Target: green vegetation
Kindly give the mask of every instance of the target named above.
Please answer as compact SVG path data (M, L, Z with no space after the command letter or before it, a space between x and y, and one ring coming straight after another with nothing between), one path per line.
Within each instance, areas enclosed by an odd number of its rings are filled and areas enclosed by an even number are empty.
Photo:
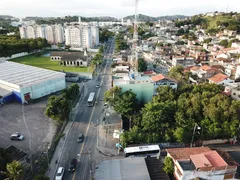
M130 47L126 44L128 43L124 40L123 35L120 35L120 34L116 36L116 51L119 51L128 49Z
M88 72L91 70L87 67L77 67L63 66L59 65L59 62L53 61L50 60L50 57L40 56L32 55L31 55L19 58L17 58L9 61L17 62L19 63L33 66L47 69L59 71L72 72Z
M168 74L168 76L175 79L181 84L186 84L188 81L190 74L191 73L184 73L184 68L181 66L176 66L172 68L171 68Z
M164 168L163 169L167 174L172 175L174 172L174 163L171 157L166 156L164 160Z
M13 54L24 52L30 52L36 50L42 49L49 46L46 39L39 38L35 39L20 39L20 37L16 36L12 36L0 35L0 57L7 57L12 55Z
M7 172L1 172L9 178L6 178L6 180L23 180L24 173L22 164L19 162L14 160L13 162L7 164L6 168L7 170Z
M132 124L130 131L124 132L121 138L121 142L123 146L133 143L134 144L148 143L171 142L179 142L190 143L193 128L196 122L204 131L196 138L203 140L229 138L236 136L238 131L239 126L238 113L240 109L240 102L232 99L229 97L222 94L223 87L215 84L206 84L196 85L182 84L177 91L169 87L159 87L157 90L158 95L154 96L152 100L149 103L145 104L141 111L137 111L137 109L130 115ZM114 106L118 106L118 102L114 100Z
M114 33L106 29L100 29L99 37L99 41L101 42L105 42L106 41L111 37L115 34Z
M69 120L69 116L72 106L72 105L79 94L79 87L77 84L73 84L68 88L64 90L60 96L56 96L54 95L49 97L47 106L45 112L46 115L50 118L60 123L62 123L65 121Z
M192 17L191 19L186 20L182 21L176 20L175 22L177 27L180 27L184 25L188 25L192 24L194 28L197 25L199 25L206 30L207 33L214 34L218 32L219 31L223 31L224 29L237 31L239 34L240 30L240 15L239 13L235 13L231 12L230 13L226 13L221 15L219 15L212 17L201 17L197 15Z
M227 47L230 48L231 47L233 42L239 42L239 40L237 39L233 39L229 41L227 40L221 40L219 44L220 45L225 47L226 49Z
M138 101L136 98L136 94L133 93L132 90L127 90L129 91L122 92L122 89L119 87L113 87L113 88L105 92L105 94L104 98L105 102L109 102L107 103L112 106L116 112L126 117L131 118L133 114L139 110L139 106Z
M34 177L33 180L50 180L50 178L43 175L38 175Z
M96 67L100 65L102 63L103 59L103 54L100 52L99 52L92 58L91 63L91 65Z
M139 72L143 72L147 70L147 66L143 58L139 58L138 61L138 70Z

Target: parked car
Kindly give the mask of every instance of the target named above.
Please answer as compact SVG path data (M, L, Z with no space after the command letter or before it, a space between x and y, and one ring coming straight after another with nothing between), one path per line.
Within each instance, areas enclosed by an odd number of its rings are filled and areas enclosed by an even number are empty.
M68 171L70 172L74 172L76 169L77 163L77 159L75 158L73 158L70 163L69 166Z
M62 180L63 179L64 171L64 167L59 167L56 174L55 180Z
M12 134L10 139L13 140L17 140L21 141L25 138L24 137L21 133L17 132L13 134Z
M77 139L78 144L79 143L82 143L84 138L83 134L80 134Z

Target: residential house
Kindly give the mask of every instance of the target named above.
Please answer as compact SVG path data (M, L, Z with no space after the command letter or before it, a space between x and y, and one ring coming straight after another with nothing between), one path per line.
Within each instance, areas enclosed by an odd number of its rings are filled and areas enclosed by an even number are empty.
M84 52L51 52L50 56L50 60L55 61L59 61L61 65L66 66L87 66L90 60L90 58L87 54L86 51Z
M195 147L193 148L180 148L166 149L168 157L171 157L174 163L174 175L177 180L186 180L201 179L216 180L233 179L235 175L237 170L237 166L235 162L231 159L227 153L221 153L221 155L216 151L212 150L207 147Z
M237 32L235 31L225 29L223 32L224 35L231 36L236 36L237 34Z
M231 79L226 75L221 73L219 73L208 79L209 81L209 83L219 84L220 85L224 85L224 86L229 83L233 83L235 81Z
M240 100L240 84L239 82L237 83L230 83L226 85L224 92L226 95L230 95L232 99L236 100Z
M190 67L190 72L195 75L197 75L199 79L205 80L215 75L216 73L217 75L217 73L216 69L215 69L210 66L205 65L198 67L199 66L195 66L191 68Z
M177 66L179 65L185 67L191 66L195 65L195 59L191 57L185 57L179 56L181 57L173 57L172 62L172 66Z
M169 86L174 89L177 89L178 85L178 84L177 80L174 79L166 76L162 74L157 74L159 75L153 76L152 75L151 79L154 84L154 94L156 94L156 89L161 86Z

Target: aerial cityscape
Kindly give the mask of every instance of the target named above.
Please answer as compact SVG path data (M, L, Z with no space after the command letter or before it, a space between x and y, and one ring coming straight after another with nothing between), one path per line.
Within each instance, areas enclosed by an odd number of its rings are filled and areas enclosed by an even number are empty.
M202 1L197 2L188 0L160 2L156 0L121 0L117 2L98 0L81 1L45 0L36 2L11 0L1 0L0 5L0 180L211 180L240 179L240 2L233 0L227 2L222 0Z

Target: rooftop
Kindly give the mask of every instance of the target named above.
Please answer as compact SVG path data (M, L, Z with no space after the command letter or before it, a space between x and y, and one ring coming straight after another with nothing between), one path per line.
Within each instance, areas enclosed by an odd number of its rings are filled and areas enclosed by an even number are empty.
M228 76L224 74L220 73L219 73L214 76L210 78L209 79L209 80L214 82L217 83L218 83L226 79L227 77L228 79Z
M95 178L93 179L100 180L124 180L128 179L135 180L151 180L148 171L144 158L127 158L123 159L119 159L104 161L100 163L96 169Z
M193 148L180 148L166 149L167 153L169 153L174 160L189 160L191 155L200 154L206 152L211 151L211 149L207 147L195 147Z
M182 169L187 171L191 170L195 170L196 168L192 162L193 161L187 160L189 161L184 160L184 161L179 160L178 162L182 168Z
M58 56L62 57L63 62L65 60L70 61L74 61L78 59L80 59L84 61L87 61L87 56L88 58L87 54L85 57L84 52L52 52L50 53L50 57L53 56Z
M168 77L162 74L157 74L159 75L153 76L151 77L152 81L156 82L161 80L166 79L172 81L177 82L175 79Z
M62 77L65 76L65 73L58 72L35 67L18 63L5 61L5 62L0 63L0 67L1 71L0 76L0 83L3 82L3 83L7 82L22 87L27 86L30 84L34 84L39 83L43 81L50 80L58 77Z

